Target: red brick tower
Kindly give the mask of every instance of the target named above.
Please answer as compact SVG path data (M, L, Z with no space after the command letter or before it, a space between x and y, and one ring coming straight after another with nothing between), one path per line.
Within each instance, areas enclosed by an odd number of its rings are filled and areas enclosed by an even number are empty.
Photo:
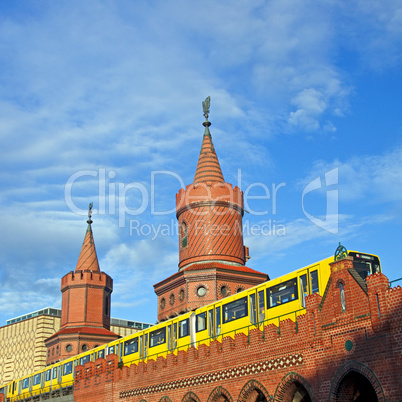
M245 263L248 259L248 248L244 246L242 229L243 205L243 193L239 188L225 182L215 150L209 128L211 124L208 120L209 98L203 103L205 120L203 124L205 128L202 145L193 183L179 190L176 196L176 208L179 227L179 272L154 286L155 291L158 296L158 320L163 320L212 302L244 289L254 286L267 280L269 275L245 267Z
M91 211L92 205L90 203L88 225L84 240L75 270L68 273L61 279L62 305L61 326L59 331L45 341L47 349L47 365L58 361L118 338L118 335L110 331L110 316L111 294L113 290L113 281L111 277L100 270L93 237L92 228Z

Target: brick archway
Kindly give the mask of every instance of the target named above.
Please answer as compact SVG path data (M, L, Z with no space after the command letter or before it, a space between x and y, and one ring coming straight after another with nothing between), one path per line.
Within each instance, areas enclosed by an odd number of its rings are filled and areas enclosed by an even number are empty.
M172 402L172 401L169 397L165 396L161 398L159 402Z
M274 400L280 402L278 401L288 402L292 401L297 392L303 399L300 400L306 401L317 402L310 384L299 374L295 372L290 372L283 378L281 382L278 386L275 393Z
M181 402L201 402L197 395L193 392L189 391L191 392L186 393Z
M207 402L233 402L233 399L228 391L224 388L220 386L217 386L211 393L209 397Z
M378 401L386 401L383 389L379 380L373 371L368 366L356 361L350 361L339 369L331 382L331 386L329 394L329 402L334 402L341 401L340 394L345 389L345 381L349 380L352 385L359 385L355 382L361 381L366 382L371 386L377 397Z
M271 400L268 392L264 386L260 382L256 380L249 380L244 386L241 391L239 395L238 402L265 402Z

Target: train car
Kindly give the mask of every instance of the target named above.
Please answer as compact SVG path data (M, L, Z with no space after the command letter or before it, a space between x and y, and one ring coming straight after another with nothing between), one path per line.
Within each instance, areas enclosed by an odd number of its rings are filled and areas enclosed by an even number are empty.
M74 381L75 368L78 364L83 365L89 361L93 362L98 358L103 358L110 354L117 354L120 364L127 366L151 359L156 360L160 355L165 357L169 353L176 354L178 350L186 350L192 346L197 347L201 344L208 344L213 340L221 341L224 336L234 337L239 332L247 333L252 328L274 324L280 328L281 320L290 319L297 323L297 317L305 313L305 297L318 292L323 297L330 274L330 263L334 261L334 257L330 257L254 287L215 302L138 332L90 350L4 385L0 387L0 391L7 395L7 400L14 401L40 394L52 392L61 388L72 386ZM365 281L367 276L381 271L380 259L376 255L351 251L347 254L353 258L353 274Z

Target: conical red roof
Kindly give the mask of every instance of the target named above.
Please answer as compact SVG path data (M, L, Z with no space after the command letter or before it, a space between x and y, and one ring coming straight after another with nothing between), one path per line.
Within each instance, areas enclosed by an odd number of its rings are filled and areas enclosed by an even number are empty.
M205 128L201 150L198 162L194 179L194 184L202 182L220 182L224 183L224 179L218 159L216 154L211 135L209 130L210 122L204 122Z
M75 271L81 270L83 271L85 270L100 271L98 260L95 247L91 225L92 221L88 219L88 226L83 243L79 258L76 267Z

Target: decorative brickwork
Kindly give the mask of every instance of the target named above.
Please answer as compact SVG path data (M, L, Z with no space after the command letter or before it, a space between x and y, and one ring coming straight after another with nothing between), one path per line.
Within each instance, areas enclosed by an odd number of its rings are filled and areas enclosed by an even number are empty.
M334 264L325 300L317 294L306 297L307 313L298 318L297 326L290 320L281 321L280 330L272 324L260 329L249 329L245 334L239 333L232 337L223 338L222 342L212 341L209 346L203 345L150 361L129 367L117 368L118 358L114 355L108 356L100 366L103 370L95 376L86 371L91 365L99 365L98 360L76 368L75 400L89 402L103 400L114 401L123 400L128 402L157 401L168 398L172 401L221 401L262 402L271 400L286 401L296 398L317 401L342 401L353 400L358 394L379 400L399 400L402 393L401 375L402 347L402 287L388 288L388 279L382 274L375 274L367 278L367 294L349 271L349 260L341 260ZM340 291L337 285L340 280L344 282L346 310L342 312Z
M110 316L111 294L113 290L113 279L105 273L100 271L91 227L92 221L89 214L88 226L75 271L71 271L62 278L61 282L62 302L61 325L59 331L46 339L47 356L46 363L50 364L62 360L116 339L120 336L110 331Z
M209 128L210 122L204 122L205 130L201 150L193 183L179 190L176 196L176 212L179 228L179 272L153 286L158 297L158 321L162 321L210 303L227 296L236 289L244 290L266 281L269 278L267 274L253 270L244 266L245 262L250 257L244 253L246 249L243 243L242 218L244 213L243 206L243 193L239 188L225 182L215 150ZM224 284L229 293L224 295L221 290ZM179 290L184 288L183 298L179 298Z

